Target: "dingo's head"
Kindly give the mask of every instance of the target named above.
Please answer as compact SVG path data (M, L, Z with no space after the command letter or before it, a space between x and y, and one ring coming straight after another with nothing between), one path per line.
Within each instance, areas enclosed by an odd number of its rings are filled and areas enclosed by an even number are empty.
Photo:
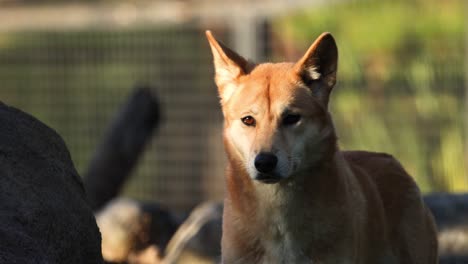
M301 173L316 166L331 152L336 149L336 141L332 122L327 109L329 95L336 81L337 63L337 48L333 37L328 33L323 33L311 46L297 63L266 63L257 65L245 59L219 42L207 30L206 34L214 57L215 79L218 89L225 121L225 143L229 158L233 161L242 163L251 178L266 183L274 183Z

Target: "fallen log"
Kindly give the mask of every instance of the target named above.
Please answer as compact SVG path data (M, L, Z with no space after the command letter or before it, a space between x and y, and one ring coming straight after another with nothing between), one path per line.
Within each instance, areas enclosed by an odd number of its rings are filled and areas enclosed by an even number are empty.
M102 142L98 147L84 175L84 183L87 194L93 210L97 211L109 201L117 196L126 180L135 166L146 144L150 139L160 120L159 104L153 89L146 87L138 87L133 92L125 104L117 114L104 136Z

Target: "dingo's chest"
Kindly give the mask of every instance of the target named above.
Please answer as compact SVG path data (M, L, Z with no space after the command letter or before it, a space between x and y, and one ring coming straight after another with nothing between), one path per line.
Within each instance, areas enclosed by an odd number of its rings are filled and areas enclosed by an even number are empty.
M301 248L297 243L291 236L291 234L287 233L280 238L265 241L264 245L265 249L265 254L260 263L269 264L275 263L279 264L294 263L303 263L312 264L313 262L301 249Z

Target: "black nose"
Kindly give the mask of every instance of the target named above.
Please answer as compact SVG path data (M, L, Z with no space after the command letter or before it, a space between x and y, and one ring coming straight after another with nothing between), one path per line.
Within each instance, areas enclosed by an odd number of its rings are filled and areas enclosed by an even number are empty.
M257 170L261 173L269 173L273 171L276 166L278 160L276 156L270 153L261 153L256 156L255 161L254 163Z

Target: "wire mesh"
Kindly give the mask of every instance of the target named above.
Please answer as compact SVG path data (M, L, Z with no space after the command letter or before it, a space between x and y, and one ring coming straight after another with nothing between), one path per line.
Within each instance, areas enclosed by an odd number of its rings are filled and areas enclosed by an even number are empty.
M97 144L114 114L136 84L148 84L154 86L161 100L163 109L163 123L145 153L123 193L139 199L157 201L179 210L187 210L205 199L222 199L224 158L221 133L222 119L214 84L210 52L200 24L193 24L151 25L111 29L52 30L4 31L0 33L0 99L6 103L27 111L58 131L66 141L79 172L84 171ZM331 31L336 37L340 51L339 82L333 93L331 107L343 148L356 148L393 153L417 180L423 191L466 191L468 187L466 161L464 118L465 100L464 74L466 70L463 32L465 28L462 1L444 1L438 9L432 1L425 9L421 1L382 1L378 3L362 0L333 4L283 16L265 17L254 21L253 26L267 31L256 35L253 44L257 44L258 60L296 60L321 31ZM224 24L226 34L217 34L223 42L233 43L235 24Z
M139 199L148 200L155 199L175 207L194 206L196 202L207 198L202 194L203 182L201 175L214 175L223 162L219 155L211 155L208 150L217 148L221 143L220 130L221 124L217 98L212 80L210 55L200 30L187 26L153 29L134 29L126 31L38 32L13 32L1 34L5 41L0 51L0 78L2 82L0 97L3 101L31 113L58 131L67 143L79 173L84 171L97 144L118 108L136 84L148 84L154 87L162 102L163 122L124 192ZM215 186L211 193L222 193L222 186ZM208 165L216 170L203 169Z

